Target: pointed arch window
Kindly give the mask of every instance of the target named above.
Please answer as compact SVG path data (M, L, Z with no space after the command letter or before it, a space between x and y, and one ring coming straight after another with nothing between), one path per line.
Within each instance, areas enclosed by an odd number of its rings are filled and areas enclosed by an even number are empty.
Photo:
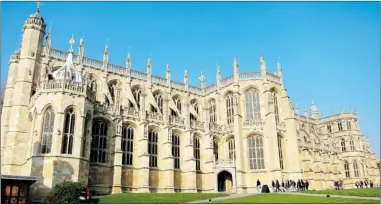
M355 145L353 139L351 139L350 142L350 147L351 151L355 151Z
M209 122L212 123L216 123L217 121L216 108L216 104L214 100L211 100L209 103Z
M227 123L229 124L233 124L234 120L234 112L233 99L233 95L234 94L230 93L225 97L226 102L227 114Z
M349 121L346 122L347 125L347 129L350 130L351 130L351 122Z
M154 97L156 102L159 109L158 111L160 111L160 113L163 113L163 98L161 94L160 93L156 93Z
M194 151L194 157L196 161L196 170L199 171L200 171L200 141L199 137L195 137L193 141L194 145L193 143L194 147L193 145Z
M328 133L332 133L332 130L331 125L327 125L327 129Z
M279 161L280 167L283 171L284 167L283 158L283 137L279 135L278 134L277 140L278 138L278 145Z
M344 161L344 167L345 173L345 177L348 178L350 177L349 164L347 161Z
M97 120L93 122L92 133L91 149L90 158L90 162L105 163L107 162L107 156L108 150L107 146L108 144L108 140L107 136L108 126L106 122L102 120Z
M341 139L341 146L342 152L345 152L346 151L346 147L345 140L343 139Z
M172 155L174 158L174 168L176 169L180 169L180 138L178 134L173 134L172 137Z
M135 100L137 106L140 110L140 103L141 89L139 87L135 87L132 91L133 96Z
M216 137L213 137L213 151L215 159L215 161L218 161L219 156L218 153L219 149L218 146L218 142Z
M272 98L274 106L275 120L277 125L278 123L279 125L280 118L279 120L279 115L278 102L278 98L276 93L275 92L274 90L272 93Z
M121 146L122 152L122 164L125 165L133 165L133 151L134 147L133 143L134 135L134 129L131 127L123 126L122 129L122 142Z
M248 138L248 146L249 146L248 150L249 155L250 169L263 169L265 168L264 161L264 155L263 140L262 136L251 136L249 137Z
M228 139L228 152L229 160L235 160L236 156L235 158L235 146L234 139L230 139L229 141Z
M51 152L52 142L53 133L55 116L53 109L50 107L45 111L44 116L44 118L42 136L42 143L41 152L42 154L46 154Z
M260 104L259 95L258 91L254 89L251 89L245 93L246 114L246 120L249 121L256 121L261 120L260 108Z
M175 99L174 97L174 102L176 106L176 107L180 114L181 114L182 110L182 106L181 99L177 97Z
M357 161L354 161L353 164L354 175L355 177L359 177L359 171Z
M341 131L343 130L342 125L342 123L340 122L338 122L338 130Z
M148 145L149 163L149 167L157 167L157 163L158 149L158 135L157 131L153 130L150 130L148 136Z
M75 116L74 109L75 108L71 107L66 111L65 115L64 126L64 130L62 144L61 154L72 154L73 145L75 126Z
M91 118L90 114L87 114L85 119L84 130L82 138L82 146L81 150L82 148L81 155L82 157L86 157L87 136L88 130L89 125Z

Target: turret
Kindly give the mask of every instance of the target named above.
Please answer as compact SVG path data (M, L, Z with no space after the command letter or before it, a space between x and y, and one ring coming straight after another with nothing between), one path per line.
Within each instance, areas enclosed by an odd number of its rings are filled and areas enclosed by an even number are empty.
M127 53L126 64L126 72L128 73L125 73L129 76L132 76L130 75L131 71L131 57L130 52Z
M151 86L152 70L151 58L148 58L146 67L147 71L147 87L150 88Z
M14 89L6 93L4 99L4 106L2 114L2 129L9 124L7 132L2 132L4 140L1 141L5 144L5 148L1 155L4 155L2 162L2 174L18 175L22 169L20 167L23 162L23 154L13 154L16 149L13 148L17 147L26 148L28 126L19 124L28 124L28 117L26 117L29 112L28 108L31 96L34 94L40 73L41 67L40 62L42 51L42 43L45 32L46 24L40 14L40 5L38 2L36 11L27 18L24 24L19 57L19 61L17 67L13 66L13 62L10 63L8 80L14 80ZM7 107L6 101L12 101L11 107Z
M167 64L166 69L166 74L167 84L170 88L171 84L171 71L170 66L171 65Z
M282 85L283 83L283 74L280 62L279 63L279 58L278 56L277 69L277 76L281 77L280 78L280 81Z

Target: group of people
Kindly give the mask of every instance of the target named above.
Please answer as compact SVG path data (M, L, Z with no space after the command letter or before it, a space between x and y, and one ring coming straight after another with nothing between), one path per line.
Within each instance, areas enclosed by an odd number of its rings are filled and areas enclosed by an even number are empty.
M343 181L341 180L337 180L339 181L334 181L334 186L335 190L338 190L343 189Z
M299 179L298 181L290 180L286 179L288 180L284 181L283 180L280 182L277 180L272 180L272 191L275 192L282 192L301 191L308 191L309 184L308 180L303 181L305 180ZM257 188L258 192L261 192L261 183L258 178L257 181Z
M364 180L366 181L359 180L361 181L357 181L355 184L356 187L359 188L363 188L365 184L365 188L368 188L368 184L370 189L371 187L372 189L374 185L372 181Z

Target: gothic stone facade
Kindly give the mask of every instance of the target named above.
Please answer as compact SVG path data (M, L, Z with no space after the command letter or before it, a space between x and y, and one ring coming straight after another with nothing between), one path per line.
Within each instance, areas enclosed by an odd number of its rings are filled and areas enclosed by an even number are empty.
M276 74L267 73L264 58L260 59L260 72L239 73L237 59L233 63L234 75L223 79L217 66L216 83L206 87L205 78L201 73L201 88L189 85L186 70L183 83L171 80L171 70L168 64L165 78L151 75L151 59L147 63L147 73L131 69L131 56L127 57L125 67L108 63L108 50L106 45L102 61L84 57L84 40L80 40L77 55L73 51L74 38L70 41L71 49L67 52L51 48L51 31L45 35L46 24L38 11L25 20L21 46L10 58L9 71L1 119L2 159L1 169L3 174L34 176L39 180L33 187L35 195L43 194L56 184L65 180L79 181L100 193L118 193L123 191L142 192L213 192L220 190L240 193L256 191L256 180L260 179L263 184L271 184L271 180L308 179L312 189L332 188L333 181L342 179L346 187L353 187L355 181L362 179L379 181L379 171L375 154L371 152L369 140L361 134L357 114L351 111L322 118L314 104L302 114L293 106L282 81L282 70L278 62Z

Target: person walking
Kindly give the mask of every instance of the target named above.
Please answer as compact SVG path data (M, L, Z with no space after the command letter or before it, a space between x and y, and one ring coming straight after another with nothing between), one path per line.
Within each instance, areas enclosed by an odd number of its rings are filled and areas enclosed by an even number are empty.
M272 182L272 189L274 193L276 189L275 188L275 183L273 179Z
M280 185L278 180L276 180L276 192L279 192L280 190Z
M306 191L308 191L309 183L307 179L305 183Z
M260 194L261 185L261 181L260 183L259 179L257 179L257 190Z

